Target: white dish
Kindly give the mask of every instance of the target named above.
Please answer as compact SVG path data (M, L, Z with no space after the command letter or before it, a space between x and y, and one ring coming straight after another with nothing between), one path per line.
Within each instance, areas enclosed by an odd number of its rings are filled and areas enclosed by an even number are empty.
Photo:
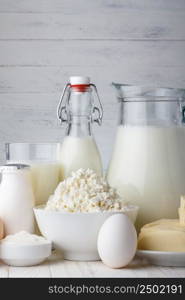
M34 209L35 216L40 230L43 236L53 242L54 247L62 252L65 259L74 260L86 261L99 260L100 258L98 254L97 247L97 239L99 230L104 222L108 217L112 215L121 212L110 212L74 213L63 212L55 211L51 211L43 209L43 205ZM133 223L135 222L137 216L138 210L138 206L129 206L126 211L122 212L129 216Z
M138 257L146 259L148 262L154 265L164 266L173 267L185 267L185 252L174 252L160 251L142 250L137 250L136 255Z
M22 266L31 266L39 264L44 261L44 260L50 256L51 252L52 243L50 241L46 241L46 242L35 245L18 245L7 243L0 242L0 259L5 263L8 265L21 267Z

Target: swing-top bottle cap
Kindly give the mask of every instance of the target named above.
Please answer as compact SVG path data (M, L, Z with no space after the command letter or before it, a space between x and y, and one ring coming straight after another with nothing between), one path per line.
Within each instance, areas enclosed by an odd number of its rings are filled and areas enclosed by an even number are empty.
M71 76L69 79L69 81L72 86L75 85L89 85L90 83L90 78L86 76Z

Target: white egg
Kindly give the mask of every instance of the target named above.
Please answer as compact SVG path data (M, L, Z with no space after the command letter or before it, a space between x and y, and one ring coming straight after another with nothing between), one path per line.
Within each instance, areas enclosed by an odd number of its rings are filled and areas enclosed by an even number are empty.
M129 217L121 213L115 214L109 217L104 223L99 231L97 244L98 250L99 255L102 261L108 266L112 268L120 268L125 266L129 264L129 263L133 258L135 254L137 246L137 234L134 226Z

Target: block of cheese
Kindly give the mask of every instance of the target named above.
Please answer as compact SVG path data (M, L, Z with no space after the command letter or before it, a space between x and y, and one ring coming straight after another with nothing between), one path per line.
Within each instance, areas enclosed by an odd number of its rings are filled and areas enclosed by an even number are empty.
M180 206L178 210L179 215L179 219L163 219L144 225L141 229L138 239L138 249L143 250L167 251L181 252L185 252L185 196L181 196L180 202Z
M0 218L0 239L2 239L4 235L4 228L2 220Z
M143 250L167 251L181 252L185 252L185 224L181 224L178 219L163 219L144 225L142 228L138 238L138 249Z

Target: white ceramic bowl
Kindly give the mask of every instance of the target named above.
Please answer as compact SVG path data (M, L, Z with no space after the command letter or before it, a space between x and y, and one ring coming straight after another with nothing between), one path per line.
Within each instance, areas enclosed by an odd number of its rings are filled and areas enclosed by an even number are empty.
M17 245L4 242L0 242L0 258L2 261L8 265L20 267L25 266L31 266L39 264L49 257L51 253L52 244L50 241L46 241L46 242L35 245Z
M61 250L65 259L72 260L89 261L96 260L100 260L97 249L97 239L99 230L104 222L108 217L112 215L121 212L109 212L77 213L73 213L63 212L44 210L42 206L34 207L35 218L36 216L37 223L41 232L44 237L52 241L55 248ZM129 216L133 223L135 222L137 216L138 210L138 206L129 206L123 213Z

